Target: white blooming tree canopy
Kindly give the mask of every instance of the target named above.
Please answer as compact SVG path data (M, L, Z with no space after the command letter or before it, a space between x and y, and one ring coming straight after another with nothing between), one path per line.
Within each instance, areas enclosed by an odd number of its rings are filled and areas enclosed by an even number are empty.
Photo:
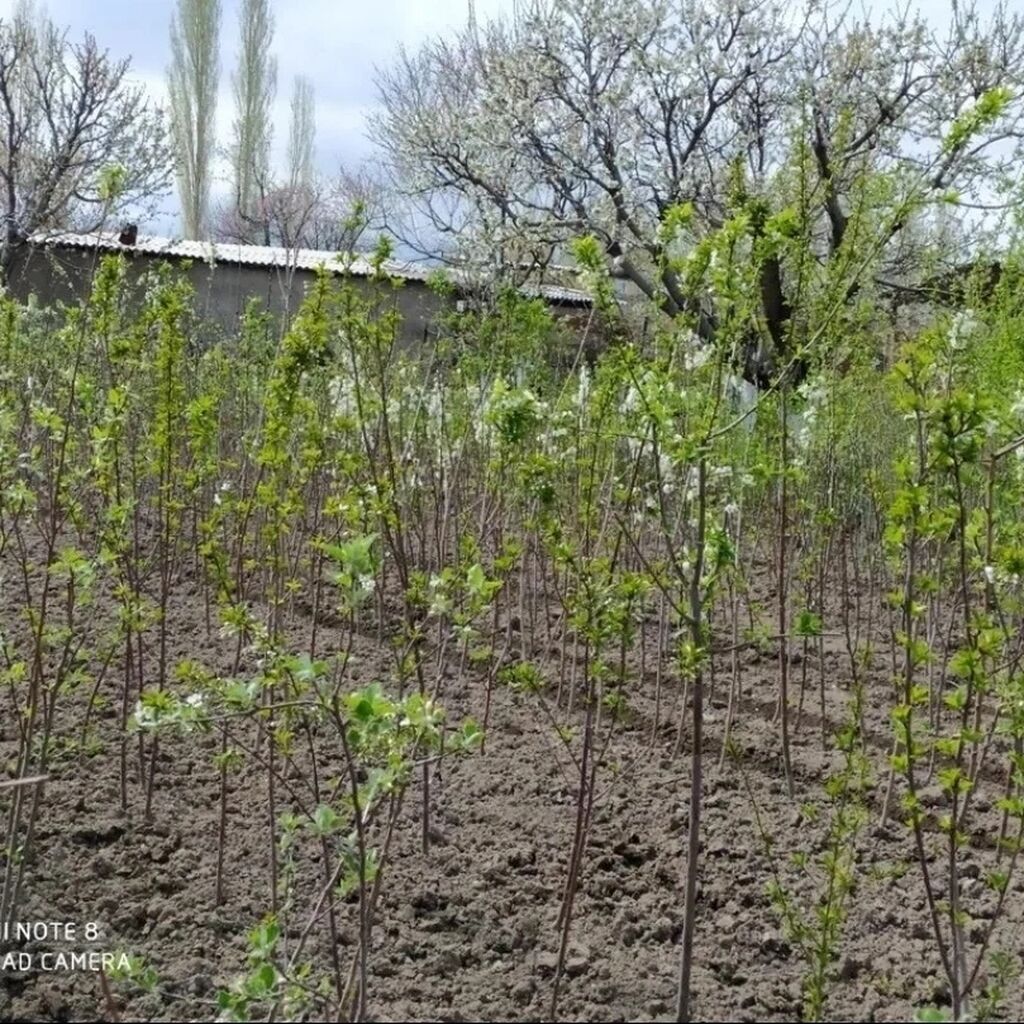
M761 362L775 363L800 331L792 310L814 282L830 282L848 303L865 293L910 296L938 274L969 260L1007 206L1024 130L1024 20L1001 5L986 21L968 4L955 5L941 28L906 10L860 19L850 6L806 0L804 6L760 0L527 0L510 19L467 29L402 55L377 78L382 104L372 129L413 212L417 237L404 239L427 251L518 270L544 265L582 236L594 240L607 269L672 316L686 315L704 340L714 341L719 312L702 276L691 273L703 239L736 220L735 238L755 255L756 327Z

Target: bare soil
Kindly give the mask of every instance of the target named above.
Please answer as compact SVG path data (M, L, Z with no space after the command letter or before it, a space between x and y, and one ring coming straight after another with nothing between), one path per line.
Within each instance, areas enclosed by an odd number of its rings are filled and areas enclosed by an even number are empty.
M374 1020L538 1020L547 1016L558 943L557 920L573 833L577 779L549 725L529 698L497 688L485 754L444 763L432 786L433 845L428 857L419 848L421 792L414 786L405 802L374 927L368 1011ZM75 749L57 761L46 791L20 919L100 923L101 941L87 948L124 950L144 958L159 977L153 992L116 984L112 992L123 1020L208 1020L216 1015L215 997L245 966L247 934L269 908L265 772L252 763L230 778L226 902L214 905L219 784L216 736L188 736L161 741L152 822L143 818L143 794L135 783L128 813L119 810L116 680L109 681L111 706L97 718L102 749L85 758ZM785 937L766 892L774 862L795 897L811 902L816 889L787 862L793 853L821 853L828 810L821 783L839 756L822 745L815 689L819 663L812 652L805 712L793 744L795 800L785 790L775 714L779 666L773 652L743 651L743 703L733 732L741 757L719 764L729 665L721 661L708 707L707 795L702 839L703 867L699 900L694 1012L701 1020L799 1020L804 962ZM677 684L665 681L655 729L655 688L651 672L630 694L631 710L615 731L599 771L593 830L583 868L559 1013L564 1021L674 1020L689 786L689 739L677 740L681 695ZM899 821L879 824L890 736L887 635L879 627L865 719L876 770L870 819L860 835L857 880L827 1009L832 1019L903 1020L922 1004L949 1005L909 832ZM96 1020L108 1016L97 973L0 972L0 1021ZM174 597L172 658L193 658L220 672L230 669L234 641L207 634L199 590L185 580ZM848 713L850 667L842 643L829 639L825 659L828 729L833 731ZM442 695L452 721L483 713L484 694L480 676L448 679ZM992 946L1022 953L1024 900L1017 880ZM357 639L354 662L362 681L386 675L389 654L369 635ZM990 846L999 824L993 805L1003 780L994 775L978 803L978 844ZM345 908L339 940L346 965L356 942L354 907ZM0 724L0 764L8 764L15 750L13 722ZM1008 992L1007 1018L1019 1020L1024 1008L1017 985ZM770 859L755 822L754 802L774 840ZM980 939L991 904L983 899L969 933ZM801 666L795 653L791 683L797 703ZM341 641L325 626L324 652ZM294 634L300 645L307 628L299 617Z

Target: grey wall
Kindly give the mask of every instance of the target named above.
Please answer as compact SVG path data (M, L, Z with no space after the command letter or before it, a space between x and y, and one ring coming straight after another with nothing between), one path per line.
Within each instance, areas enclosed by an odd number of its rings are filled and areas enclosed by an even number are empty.
M195 292L194 308L201 319L231 334L250 301L257 297L268 311L282 320L296 312L308 287L315 281L315 272L299 268L289 272L278 268L222 263L213 266L195 260L184 270ZM9 291L22 302L33 295L42 306L77 302L87 296L103 253L75 248L26 246L17 253L9 275ZM421 282L409 281L398 289L363 278L352 278L354 285L368 298L372 297L386 309L396 309L402 316L399 340L404 343L419 343L433 329L437 316L451 305ZM130 278L136 279L165 257L126 251ZM170 258L165 260L186 267L186 261Z

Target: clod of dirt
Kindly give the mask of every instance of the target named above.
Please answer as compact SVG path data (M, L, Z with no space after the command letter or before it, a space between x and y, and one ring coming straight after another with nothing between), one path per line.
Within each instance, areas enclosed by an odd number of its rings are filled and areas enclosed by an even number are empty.
M124 835L125 831L124 827L118 822L98 822L93 824L80 827L72 831L71 836L75 842L89 846L98 846L113 843Z

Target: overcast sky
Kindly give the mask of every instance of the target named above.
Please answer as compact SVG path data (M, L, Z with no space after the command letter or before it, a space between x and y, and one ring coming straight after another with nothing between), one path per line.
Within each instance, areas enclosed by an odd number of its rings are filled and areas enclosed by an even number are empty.
M275 19L274 51L278 62L278 89L274 120L276 157L281 162L287 139L290 95L295 75L307 76L315 88L317 120L317 162L322 171L331 172L341 164L357 165L372 152L365 134L365 117L375 102L374 67L388 65L401 44L409 46L465 22L469 0L271 0ZM114 57L131 56L134 77L143 82L162 103L166 97L165 75L169 59L169 25L177 0L36 0L57 25L68 27L73 38L90 31ZM222 0L220 97L217 114L219 144L230 142L233 106L229 77L237 62L239 0ZM512 0L475 0L480 19L512 7ZM159 231L177 230L176 199L171 195ZM0 0L0 17L9 16L16 0Z
M375 102L374 67L389 64L400 45L410 46L465 22L469 0L271 0L276 22L274 48L278 63L278 97L274 120L276 157L281 162L288 131L288 107L293 78L300 73L308 77L315 88L317 116L317 162L322 171L330 172L343 163L355 167L372 152L365 134L365 119ZM163 102L166 96L165 76L169 57L169 23L177 0L36 0L58 25L68 27L73 38L90 31L114 57L131 56L134 74ZM222 0L220 100L217 115L219 144L230 142L233 111L229 77L237 62L239 0ZM512 9L514 0L475 0L479 20ZM177 230L176 199L171 195L160 224L148 227L166 232ZM946 19L950 0L921 0L919 8L934 19ZM15 0L0 0L0 18L9 15ZM990 11L997 0L979 0L979 10ZM893 5L896 0L882 0L869 6L878 9Z

